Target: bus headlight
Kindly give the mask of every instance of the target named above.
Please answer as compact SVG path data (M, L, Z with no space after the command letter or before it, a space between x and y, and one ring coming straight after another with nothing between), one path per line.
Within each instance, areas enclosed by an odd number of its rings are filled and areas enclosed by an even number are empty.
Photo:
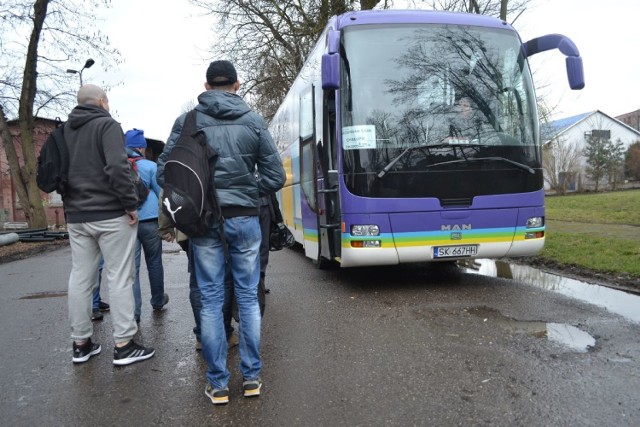
M526 228L538 228L543 226L544 224L544 218L542 217L532 217L527 219Z
M378 225L351 225L351 235L360 237L367 236L379 236L380 232Z

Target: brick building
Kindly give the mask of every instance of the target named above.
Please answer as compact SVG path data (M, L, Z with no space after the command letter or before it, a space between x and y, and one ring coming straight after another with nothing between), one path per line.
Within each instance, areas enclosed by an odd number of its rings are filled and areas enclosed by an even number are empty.
M25 217L18 201L17 193L11 176L4 146L0 143L0 224L7 222L25 222ZM50 225L63 225L65 221L61 196L55 192L48 194L41 191L41 197L44 203L47 220ZM50 133L56 127L56 120L35 117L34 121L33 138L37 157L42 145ZM164 147L164 142L146 137L148 148L146 157L155 162ZM13 138L21 162L21 153L19 137L19 125L16 119L8 122L10 132Z
M616 119L637 130L640 131L640 110L635 110L635 111L624 114L616 117Z
M17 200L17 194L10 171L4 145L0 145L0 223L9 222L21 222L25 221L25 216ZM64 217L60 196L56 193L51 194L41 193L41 197L44 201L46 214L49 224L64 224ZM33 138L36 152L36 157L39 152L42 145L51 131L55 128L56 122L55 120L41 118L34 118ZM22 151L20 147L19 133L20 133L18 120L11 120L8 123L10 133L13 138L17 153L22 164Z

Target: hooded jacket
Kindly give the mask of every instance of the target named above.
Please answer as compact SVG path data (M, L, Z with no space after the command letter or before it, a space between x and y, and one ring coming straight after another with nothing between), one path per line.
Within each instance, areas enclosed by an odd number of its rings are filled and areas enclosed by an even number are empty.
M146 199L138 209L138 215L139 221L157 219L159 215L159 200L161 189L158 184L156 176L157 172L157 167L156 163L143 157L142 154L133 148L126 147L125 151L128 157L132 159L140 158L136 162L138 174L141 179L149 191Z
M245 102L236 94L219 90L208 90L198 97L199 104L195 108L198 112L196 119L196 129L204 131L209 145L219 154L214 176L218 201L221 207L223 216L228 217L244 215L258 215L259 197L274 193L284 186L286 177L282 162L263 118L251 110ZM158 183L164 187L164 166L172 150L180 136L186 115L186 113L176 119L164 150L158 160ZM256 166L259 178L256 180Z
M121 126L110 115L107 111L97 106L85 104L76 106L70 114L64 128L64 136L69 150L70 160L69 166L68 187L63 200L67 223L92 222L115 218L124 215L126 210L136 211L137 199L124 146L124 136Z

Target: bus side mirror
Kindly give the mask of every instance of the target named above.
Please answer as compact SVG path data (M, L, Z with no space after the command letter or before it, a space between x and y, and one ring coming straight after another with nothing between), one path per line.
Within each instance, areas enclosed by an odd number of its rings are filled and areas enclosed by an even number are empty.
M581 57L566 57L566 64L567 74L569 81L570 88L573 90L578 90L584 88L585 84L584 79L583 66Z
M559 49L566 57L566 67L570 88L574 90L582 89L585 86L582 59L576 46L569 38L560 34L551 34L533 39L523 44L523 49L526 57L529 57L537 53L553 49Z
M339 51L340 45L340 32L335 30L330 30L327 35L327 53L331 54L340 52Z
M335 90L339 89L340 85L340 67L339 54L335 53L331 54L323 54L321 64L322 86L323 90Z

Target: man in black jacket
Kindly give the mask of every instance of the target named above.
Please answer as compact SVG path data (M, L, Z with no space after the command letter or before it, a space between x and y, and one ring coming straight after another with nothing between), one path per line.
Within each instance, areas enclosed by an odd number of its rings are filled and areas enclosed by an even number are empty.
M78 104L72 111L64 128L64 135L69 151L69 163L68 186L63 198L72 256L72 267L68 287L69 316L73 343L73 363L82 363L101 352L101 346L91 340L93 329L91 320L93 291L97 286L97 273L100 260L104 256L115 344L113 364L125 365L150 358L154 355L154 349L141 346L132 340L138 328L134 319L134 301L133 297L134 263L133 251L135 247L138 220L137 199L124 147L124 134L119 124L110 115L107 95L100 87L88 84L80 89L77 96Z

